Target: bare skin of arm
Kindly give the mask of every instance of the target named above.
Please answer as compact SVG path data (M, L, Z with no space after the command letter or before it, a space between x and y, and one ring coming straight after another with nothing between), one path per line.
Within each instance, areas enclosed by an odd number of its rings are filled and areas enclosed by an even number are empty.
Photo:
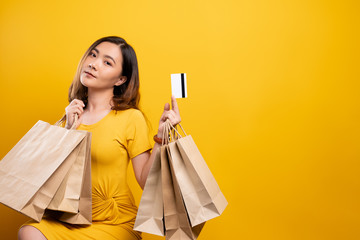
M148 151L138 155L132 159L133 168L137 181L143 190L148 175L153 162L155 158L155 155L158 149L162 145L155 143L151 153ZM169 104L165 104L164 110L161 117L159 122L159 126L157 136L162 139L163 136L163 131L166 119L168 119L173 126L181 122L180 114L176 100L173 96L172 99L172 110Z

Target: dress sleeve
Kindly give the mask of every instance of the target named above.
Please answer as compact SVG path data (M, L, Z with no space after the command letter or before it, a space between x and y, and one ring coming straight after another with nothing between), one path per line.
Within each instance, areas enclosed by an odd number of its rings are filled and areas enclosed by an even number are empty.
M129 117L126 132L127 149L129 156L131 159L144 152L151 149L152 147L149 140L149 132L147 124L145 118L142 113L138 110L134 110Z

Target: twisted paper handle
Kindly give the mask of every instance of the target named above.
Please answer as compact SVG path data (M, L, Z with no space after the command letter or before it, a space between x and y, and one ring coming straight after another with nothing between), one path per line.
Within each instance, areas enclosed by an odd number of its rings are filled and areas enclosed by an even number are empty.
M175 128L168 119L167 119L164 126L163 137L162 145L167 144L170 142L171 142L183 137L177 129L175 125ZM187 135L180 123L177 125L179 125L181 129L185 136L187 136Z
M71 130L75 129L76 124L78 120L78 115L76 112L75 117L75 119L73 124L70 129ZM53 125L57 126L61 126L59 125L64 121L61 119L65 118L64 117L62 118ZM64 116L66 116L65 114Z

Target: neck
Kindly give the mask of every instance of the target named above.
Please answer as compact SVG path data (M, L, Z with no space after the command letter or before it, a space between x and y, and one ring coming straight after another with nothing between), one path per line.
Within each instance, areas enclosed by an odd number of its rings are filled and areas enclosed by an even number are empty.
M100 112L108 110L109 111L111 110L112 104L111 106L113 95L113 89L99 91L92 89L88 89L88 101L87 105L86 110L90 112Z

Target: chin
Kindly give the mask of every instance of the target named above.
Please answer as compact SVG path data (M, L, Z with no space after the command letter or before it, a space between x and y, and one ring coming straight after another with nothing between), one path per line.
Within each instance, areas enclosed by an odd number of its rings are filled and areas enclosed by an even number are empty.
M80 80L80 82L83 86L88 87L89 87L89 84L87 84L87 79L84 79L81 75Z

